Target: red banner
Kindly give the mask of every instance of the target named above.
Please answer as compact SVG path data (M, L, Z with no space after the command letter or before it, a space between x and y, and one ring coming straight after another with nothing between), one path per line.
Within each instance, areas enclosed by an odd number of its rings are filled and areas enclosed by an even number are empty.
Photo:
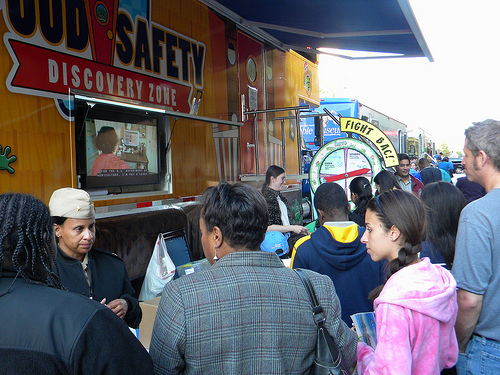
M191 87L123 69L76 57L59 52L14 40L8 40L19 62L16 73L11 83L12 86L29 89L56 93L67 95L70 89L76 89L88 92L115 96L146 103L169 107L175 111L189 113L189 106L188 102L191 91ZM36 60L32 56L37 56Z

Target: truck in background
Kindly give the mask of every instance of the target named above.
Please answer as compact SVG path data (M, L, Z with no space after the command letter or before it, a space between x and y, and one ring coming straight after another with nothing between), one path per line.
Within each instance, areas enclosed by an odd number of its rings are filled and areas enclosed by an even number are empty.
M324 109L326 109L336 116L358 118L374 125L385 133L391 141L398 153L406 153L410 156L421 157L426 154L431 155L431 158L436 152L436 148L431 134L422 128L414 129L405 124L362 103L355 99L343 98L321 98L319 107L315 109L309 117L304 117L301 122L301 130L304 138L303 151L306 163L310 156L318 150L321 145L329 142L334 139L341 137L346 137L347 133L341 133L340 126L336 123L325 113ZM322 125L323 133L320 130Z
M277 122L274 117L289 115L302 103L314 106L319 105L317 64L296 52L278 49L265 40L258 40L198 0L148 1L140 0L114 1L115 7L108 7L102 2L67 0L65 13L58 2L40 6L38 1L23 3L21 8L1 3L0 33L4 36L0 52L1 67L0 144L9 168L0 168L0 190L29 193L47 203L53 191L61 187L83 188L96 194L95 203L99 213L107 213L124 204L159 204L197 196L206 188L221 181L235 182L253 178L260 185L267 167L272 164L285 165L289 175L301 174L299 129L293 116ZM120 142L117 156L129 164L129 172L115 171L98 179L91 170L92 163L99 151L94 142L103 125L115 128ZM46 13L51 15L50 25L45 23ZM244 114L257 108L260 113ZM104 13L107 23L100 19Z
M320 105L316 110L319 116L304 118L301 124L301 129L304 137L305 149L312 152L316 151L321 145L339 137L345 137L346 134L340 132L340 127L325 113L324 109L326 109L336 116L358 118L374 125L385 133L391 141L398 152L407 152L408 132L408 127L407 125L364 104L355 99L343 98L320 98ZM321 135L320 128L320 121L323 128L323 144L320 140Z
M435 143L432 139L432 136L428 132L421 128L416 129L409 129L408 134L408 148L407 153L411 156L415 156L419 158L428 155L432 158L437 152L436 148Z

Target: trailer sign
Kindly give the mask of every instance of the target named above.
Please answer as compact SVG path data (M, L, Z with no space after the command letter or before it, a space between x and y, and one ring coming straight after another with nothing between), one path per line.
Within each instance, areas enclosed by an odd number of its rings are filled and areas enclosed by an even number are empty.
M341 130L344 132L352 132L364 136L374 144L381 153L386 167L391 167L399 164L399 160L395 148L390 140L380 129L368 122L356 118L342 117L341 120Z
M7 80L7 88L13 92L66 100L71 89L75 89L169 107L173 110L189 113L190 99L194 88L203 89L203 73L205 58L205 44L179 34L140 16L136 16L134 21L125 9L118 8L118 0L92 1L21 1L12 7L13 1L5 1L2 9L6 24L10 31L4 35L4 41L14 63Z

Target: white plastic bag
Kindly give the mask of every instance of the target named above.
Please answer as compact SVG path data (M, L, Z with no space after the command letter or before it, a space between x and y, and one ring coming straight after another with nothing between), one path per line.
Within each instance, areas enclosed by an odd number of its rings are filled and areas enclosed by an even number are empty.
M140 302L160 296L166 283L172 279L175 273L175 266L168 254L162 234L159 234L149 263L139 297Z

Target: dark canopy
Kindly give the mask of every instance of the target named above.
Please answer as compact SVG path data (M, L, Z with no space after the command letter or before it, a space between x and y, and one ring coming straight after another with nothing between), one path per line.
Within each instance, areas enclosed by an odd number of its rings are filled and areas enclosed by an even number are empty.
M408 0L237 0L200 0L211 8L234 21L244 30L280 48L308 52L313 52L309 49L327 48L399 54L403 57L426 57L432 62L432 56L423 37Z

